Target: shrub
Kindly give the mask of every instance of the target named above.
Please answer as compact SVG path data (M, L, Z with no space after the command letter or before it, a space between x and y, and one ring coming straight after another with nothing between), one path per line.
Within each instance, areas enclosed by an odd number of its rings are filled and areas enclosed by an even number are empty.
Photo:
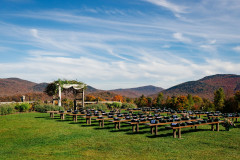
M122 103L117 102L113 102L115 103L110 104L110 109L120 109L122 105Z
M44 113L48 111L64 111L64 108L62 107L50 104L36 104L38 105L34 105L33 108L35 111Z
M19 104L16 104L15 109L19 111L20 112L25 112L29 110L30 108L30 104L28 103L23 103Z
M122 107L120 107L124 109L131 108L137 108L137 106L135 104L131 103L122 103Z
M100 103L98 104L91 104L86 106L85 108L88 109L96 109L107 110L107 105L105 104Z
M3 115L11 114L15 112L14 105L12 104L3 104L5 105L0 105L0 114Z

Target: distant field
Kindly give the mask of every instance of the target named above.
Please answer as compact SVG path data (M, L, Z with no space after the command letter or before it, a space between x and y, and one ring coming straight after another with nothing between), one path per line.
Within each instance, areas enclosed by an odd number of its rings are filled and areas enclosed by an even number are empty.
M132 133L131 127L127 124L122 125L121 130L115 130L113 123L107 123L103 129L98 127L98 123L93 121L92 127L87 125L83 119L77 123L73 123L70 118L63 121L62 122L58 116L54 119L50 119L49 114L41 113L24 113L22 114L17 114L4 116L0 116L0 159L73 159L225 159L240 159L240 123L237 123L238 128L231 129L231 131L226 131L221 125L220 132L210 131L210 126L201 126L197 132L192 129L183 129L182 135L183 139L176 139L172 138L172 130L165 130L164 127L160 128L158 137L151 135L149 126L140 126L140 133L136 134Z

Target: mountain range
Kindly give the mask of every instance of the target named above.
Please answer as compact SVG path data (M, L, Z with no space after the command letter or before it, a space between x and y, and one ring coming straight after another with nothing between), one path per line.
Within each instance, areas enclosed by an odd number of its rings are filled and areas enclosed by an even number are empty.
M201 97L208 98L212 99L214 95L214 91L221 87L224 89L226 95L229 96L233 95L235 91L240 90L240 75L228 74L219 74L215 75L209 76L203 78L196 81L189 81L172 87L167 89L164 89L160 87L152 86L152 85L134 88L121 89L109 90L103 90L97 89L89 85L85 94L90 94L96 97L100 96L101 97L107 100L116 95L121 95L127 97L134 98L138 97L142 95L154 97L160 92L167 96L178 95L186 95L188 94L197 95ZM5 79L0 79L0 97L16 95L16 94L37 93L42 93L48 84L49 83L35 83L30 81L24 80L17 78L7 78Z

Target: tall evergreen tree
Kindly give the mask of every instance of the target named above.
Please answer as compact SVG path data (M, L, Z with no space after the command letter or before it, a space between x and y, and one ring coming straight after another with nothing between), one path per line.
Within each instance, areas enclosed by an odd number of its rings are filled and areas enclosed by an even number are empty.
M163 93L159 93L157 99L156 105L159 107L163 106L162 105L163 97Z
M191 94L188 94L187 98L188 100L188 108L186 109L190 110L194 105L194 101Z
M215 109L221 111L223 110L225 98L224 90L221 88L219 88L219 89L215 91L214 96L214 101Z

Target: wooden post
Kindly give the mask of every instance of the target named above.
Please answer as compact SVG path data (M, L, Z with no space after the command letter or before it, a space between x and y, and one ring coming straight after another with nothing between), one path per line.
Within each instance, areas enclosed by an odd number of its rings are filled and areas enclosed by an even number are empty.
M75 122L77 122L77 115L75 115Z
M77 101L78 100L74 99L74 111L77 110Z
M102 126L104 129L104 118L102 121Z
M84 88L82 91L82 106L84 109Z
M59 93L58 102L58 106L61 106L61 87L59 83Z
M214 124L211 124L211 130L214 131Z
M137 123L136 126L136 132L139 132L139 123Z
M132 132L136 131L135 130L135 124L132 124Z
M157 125L155 125L155 135L157 135L158 129L157 130Z
M173 138L176 138L176 129L173 129Z
M217 123L216 126L216 131L219 131L219 123Z
M178 138L181 138L181 128L179 128L178 131Z
M120 120L118 123L118 129L120 129Z
M64 113L60 113L60 117L62 121L63 120L65 119Z

